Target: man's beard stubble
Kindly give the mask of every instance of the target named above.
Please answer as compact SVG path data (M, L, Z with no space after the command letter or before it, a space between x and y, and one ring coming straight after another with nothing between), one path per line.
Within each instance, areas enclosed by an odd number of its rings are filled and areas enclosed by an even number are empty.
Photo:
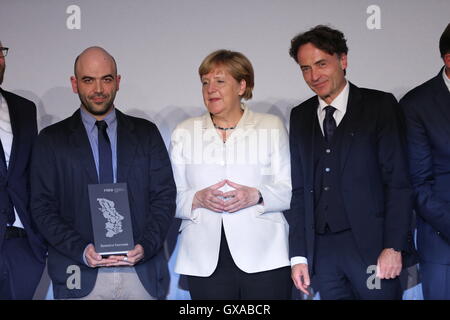
M110 98L109 100L105 101L104 106L105 107L100 109L93 107L95 106L99 106L94 103L90 103L88 99L90 99L96 96L107 98L107 96L103 95L95 95L90 97L89 96L87 100L83 95L78 94L81 102L83 106L87 111L93 115L98 116L102 116L106 114L113 108L114 104L115 95L111 97Z

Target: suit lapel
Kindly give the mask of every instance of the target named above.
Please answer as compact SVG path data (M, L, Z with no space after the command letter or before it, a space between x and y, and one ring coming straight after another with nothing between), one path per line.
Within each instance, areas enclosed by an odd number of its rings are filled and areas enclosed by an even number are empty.
M20 126L20 112L18 112L18 106L16 106L16 101L5 91L1 90L1 94L6 101L8 106L13 137L12 145L10 155L8 170L8 177L13 170L16 160L17 155L17 150L20 140L20 132L18 129Z
M442 74L443 70L442 69L434 79L433 83L434 93L435 91L434 99L436 103L441 112L444 116L446 120L446 123L450 123L450 93L444 81ZM446 128L450 133L450 127L446 124Z
M350 82L350 88L348 101L347 105L347 109L342 123L343 127L342 130L342 141L340 151L340 158L341 170L344 170L348 155L352 145L357 127L360 122L363 102L362 96L359 89L354 85Z
M314 97L305 105L301 108L305 108L305 116L301 119L301 124L299 125L299 129L302 132L298 135L299 139L298 142L301 153L304 158L304 166L307 168L304 171L304 180L311 184L308 188L312 187L313 183L314 163L314 143L315 133L318 124L317 113L318 102L317 97Z
M134 132L134 124L122 113L116 109L116 115L118 123L117 126L117 182L123 182L127 181L128 174L130 167L131 169L138 142L138 138Z
M70 127L72 132L69 138L69 143L72 147L74 152L74 157L80 159L82 166L86 172L88 176L91 183L98 183L98 177L94 159L88 137L84 126L81 117L79 108L71 117Z

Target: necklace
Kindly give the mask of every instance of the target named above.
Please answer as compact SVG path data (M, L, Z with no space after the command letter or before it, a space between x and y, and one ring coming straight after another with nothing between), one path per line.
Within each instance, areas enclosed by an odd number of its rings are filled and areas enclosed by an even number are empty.
M213 119L213 117L214 117L212 113L210 113L210 116L213 124L215 128L222 131L226 131L235 129L237 125L235 125L231 127L226 127L226 128L218 126L219 125L216 125Z
M218 126L213 122L214 127L217 129L224 131L232 130L236 128L236 126L230 127L225 128Z

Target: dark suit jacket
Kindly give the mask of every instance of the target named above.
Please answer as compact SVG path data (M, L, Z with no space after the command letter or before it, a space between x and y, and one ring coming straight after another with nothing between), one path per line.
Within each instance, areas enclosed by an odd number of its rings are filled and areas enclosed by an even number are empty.
M78 110L69 118L43 129L39 135L33 153L31 172L31 204L32 214L40 230L49 243L48 270L54 286L54 294L56 298L84 297L91 292L96 281L97 269L87 267L83 261L83 253L87 245L94 242L89 203L88 184L98 184L97 173L89 141ZM142 244L146 257L134 267L143 285L153 297L164 298L167 292L169 277L166 259L163 250L164 241L175 212L176 189L167 150L156 126L149 121L125 115L116 109L117 123L117 182L127 183L135 244ZM68 277L67 268L72 265L78 265L81 270L81 289L67 289L66 282Z
M354 238L363 258L368 265L376 264L377 259L383 248L392 248L405 251L411 250L412 242L409 234L412 209L412 193L407 174L404 147L400 128L398 104L392 94L368 89L363 89L350 84L349 99L345 116L343 139L340 154L341 173L339 189ZM313 155L315 126L320 124L317 119L318 97L314 96L293 109L290 120L290 141L292 182L293 192L290 210L285 214L290 226L290 256L307 256L310 272L313 272L314 250L314 172Z
M9 110L10 118L13 134L13 141L7 177L7 182L6 189L9 194L14 206L27 234L28 241L33 252L36 257L41 263L45 263L46 247L43 238L38 235L36 226L33 223L29 210L29 165L31 157L32 146L37 135L36 108L34 103L24 98L10 92L5 91L0 88L0 92L7 102ZM6 215L0 214L0 248L2 244L6 227Z
M426 261L444 264L450 264L450 93L443 79L441 70L437 76L408 92L400 101L406 117L409 163L411 178L415 193L415 208L418 215L418 223L417 244L420 257Z

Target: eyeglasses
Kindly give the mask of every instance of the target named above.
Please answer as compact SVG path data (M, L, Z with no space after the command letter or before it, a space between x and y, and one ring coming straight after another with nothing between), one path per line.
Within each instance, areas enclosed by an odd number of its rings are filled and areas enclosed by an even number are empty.
M6 57L8 53L9 49L10 48L4 47L0 47L0 57Z

